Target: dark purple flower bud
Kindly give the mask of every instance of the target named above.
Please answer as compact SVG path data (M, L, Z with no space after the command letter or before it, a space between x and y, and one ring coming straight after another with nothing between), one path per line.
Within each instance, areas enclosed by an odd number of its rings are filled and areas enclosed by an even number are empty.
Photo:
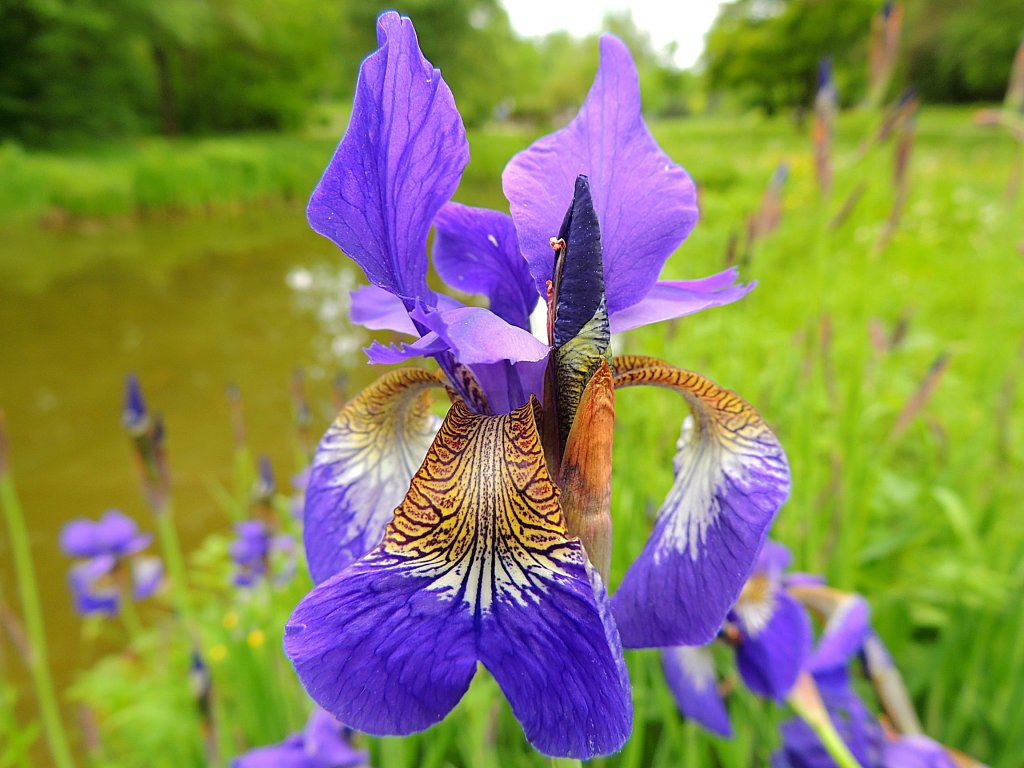
M832 61L830 57L824 57L819 61L818 72L817 87L819 91L832 87L833 71Z
M149 426L148 410L142 392L138 377L134 373L126 375L124 403L122 414L122 424L127 431L134 436L145 433Z
M273 470L269 457L265 455L260 455L258 462L258 467L257 476L252 491L253 502L258 504L270 505L277 489L275 476Z

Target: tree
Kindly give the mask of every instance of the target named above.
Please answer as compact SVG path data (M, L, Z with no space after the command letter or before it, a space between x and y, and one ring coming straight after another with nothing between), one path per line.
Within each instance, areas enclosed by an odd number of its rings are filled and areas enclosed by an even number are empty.
M1002 100L1014 55L1024 33L1024 4L1019 0L910 0L907 4L907 35L904 77L915 84L924 98L934 101L951 101Z
M867 41L871 18L881 4L875 0L849 0L839 3L829 0L736 0L723 7L709 34L703 59L710 89L734 93L744 105L762 108L770 112L786 106L806 106L813 100L818 64L823 57L832 57L839 93L845 101L857 100L863 91L866 77Z

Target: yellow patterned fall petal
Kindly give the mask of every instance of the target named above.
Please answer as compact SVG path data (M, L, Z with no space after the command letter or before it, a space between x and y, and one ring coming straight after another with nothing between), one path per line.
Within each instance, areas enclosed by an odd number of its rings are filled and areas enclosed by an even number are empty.
M304 537L310 572L316 584L323 581L369 551L381 541L385 527L408 488L410 481L438 428L438 419L430 412L431 398L429 389L441 385L436 374L418 369L406 368L387 373L361 392L342 409L321 440L314 458L307 486L304 516Z
M536 426L533 401L503 416L477 416L459 399L451 408L377 548L311 592L296 609L286 629L285 647L309 693L348 726L376 734L399 734L419 730L441 719L463 695L478 661L490 670L506 695L530 742L543 753L583 759L617 750L629 735L632 713L629 682L601 579L591 570L579 540L567 538L557 489L548 474Z
M644 550L628 570L612 602L625 647L655 647L703 644L714 636L750 574L777 510L788 497L790 484L789 466L780 443L752 406L736 395L694 372L678 369L652 357L626 356L614 358L615 388L646 385L668 388L684 396L693 415L684 422L674 463L675 479Z

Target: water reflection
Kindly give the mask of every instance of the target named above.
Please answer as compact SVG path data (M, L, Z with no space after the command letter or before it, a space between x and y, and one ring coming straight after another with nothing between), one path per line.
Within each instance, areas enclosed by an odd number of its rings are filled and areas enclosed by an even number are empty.
M254 454L267 453L284 478L296 473L295 431L288 389L293 370L301 366L307 373L306 389L312 412L311 432L319 435L333 414L332 389L339 370L349 370L349 387L356 391L378 372L363 367L361 347L370 339L347 322L348 291L357 284L357 275L332 244L309 232L301 208L277 207L218 218L107 225L77 232L45 232L33 228L0 233L0 405L7 413L14 473L29 521L55 667L62 687L74 669L89 663L81 654L79 620L74 616L63 577L67 566L56 547L60 525L73 515L95 517L109 507L122 508L146 529L153 528L136 486L128 442L119 424L124 373L138 373L152 409L164 415L177 518L187 548L209 531L229 531L230 521L213 500L214 489L231 485L232 433L224 386L235 383L244 399L248 438ZM10 597L15 591L5 536L0 536L0 594Z

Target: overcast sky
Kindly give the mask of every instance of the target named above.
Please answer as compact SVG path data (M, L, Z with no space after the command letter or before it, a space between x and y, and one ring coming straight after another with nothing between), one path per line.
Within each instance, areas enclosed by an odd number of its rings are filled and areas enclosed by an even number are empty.
M601 21L609 11L631 10L636 26L649 33L656 48L661 49L673 42L678 44L675 60L680 67L690 67L696 62L703 48L703 37L710 27L722 2L718 0L633 0L629 3L618 0L502 0L514 27L520 34L527 36L541 36L560 29L582 36L599 30Z

